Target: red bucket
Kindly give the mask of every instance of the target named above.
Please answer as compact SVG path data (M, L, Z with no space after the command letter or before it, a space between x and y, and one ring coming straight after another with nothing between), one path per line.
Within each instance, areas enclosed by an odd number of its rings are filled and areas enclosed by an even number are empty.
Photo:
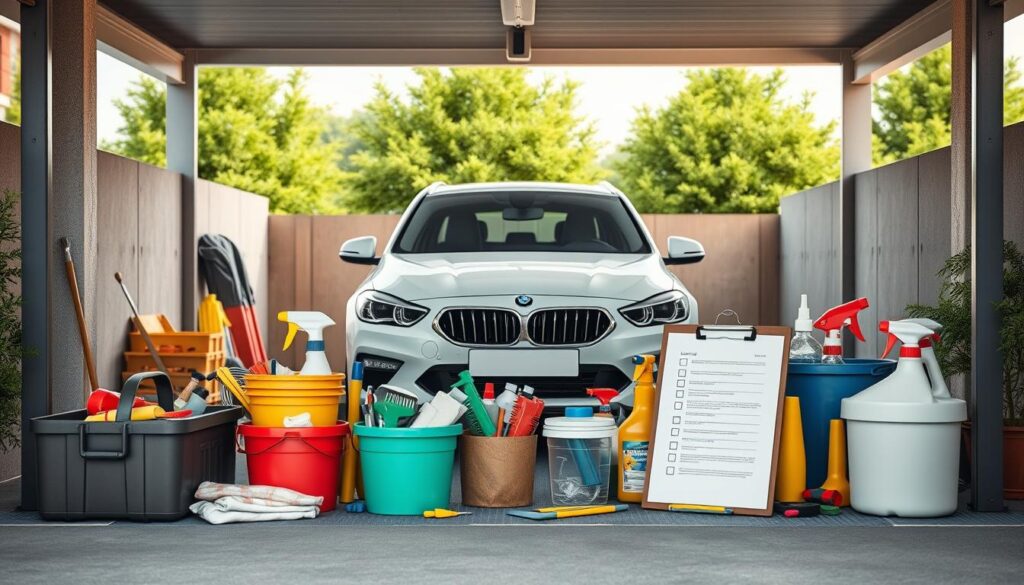
M312 496L323 496L324 500L320 510L326 512L335 509L337 500L340 462L344 449L346 436L350 434L350 427L345 421L333 426L297 428L267 427L255 427L248 423L239 425L236 432L236 443L238 452L246 455L249 481L253 485L264 485L287 488Z

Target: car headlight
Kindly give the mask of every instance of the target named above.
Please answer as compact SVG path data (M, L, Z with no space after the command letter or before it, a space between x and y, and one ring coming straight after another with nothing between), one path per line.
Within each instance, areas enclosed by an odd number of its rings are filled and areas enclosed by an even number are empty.
M659 294L640 302L619 309L620 314L634 325L641 327L675 323L683 321L688 317L689 309L689 303L688 296L682 291L674 290Z
M357 299L356 313L358 318L365 322L409 327L419 321L428 314L429 310L425 308L408 302L393 296L378 291L368 290L360 294Z

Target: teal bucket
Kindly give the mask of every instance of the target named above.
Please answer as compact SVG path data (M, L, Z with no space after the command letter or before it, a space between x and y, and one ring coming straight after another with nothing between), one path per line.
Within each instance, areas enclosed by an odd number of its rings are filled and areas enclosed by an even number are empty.
M372 513L386 515L420 515L426 510L449 507L454 457L458 437L463 431L461 424L442 427L422 428L395 428L367 427L359 423L355 425L355 433L359 440L359 450L367 510Z
M852 396L880 381L894 371L897 362L890 360L850 358L844 358L844 365L834 365L790 362L788 367L786 395L799 397L806 458L806 479L808 488L816 488L822 485L827 475L828 451L830 420L840 418L841 399Z

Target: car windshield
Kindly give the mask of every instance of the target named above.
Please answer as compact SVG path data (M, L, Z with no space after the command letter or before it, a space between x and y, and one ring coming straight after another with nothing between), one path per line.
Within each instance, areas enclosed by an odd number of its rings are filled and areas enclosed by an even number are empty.
M411 254L467 252L590 252L631 254L650 253L650 247L633 216L619 197L550 191L528 191L524 192L482 192L425 197L416 208L397 240L392 252Z

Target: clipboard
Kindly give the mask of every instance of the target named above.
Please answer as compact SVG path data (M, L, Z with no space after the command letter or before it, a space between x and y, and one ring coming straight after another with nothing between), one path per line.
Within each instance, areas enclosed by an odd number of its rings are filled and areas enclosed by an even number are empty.
M758 516L771 516L773 512L774 495L778 461L788 359L792 330L788 327L729 325L666 325L663 334L653 409L653 425L645 476L642 507L646 509L668 510L673 505L713 506L727 508L731 514ZM695 502L663 502L649 500L653 481L665 481L659 472L655 472L656 466L665 464L654 461L659 441L668 441L669 437L658 437L658 433L664 381L667 369L666 359L678 359L676 355L668 356L668 348L670 337L677 334L694 335L698 343L714 343L716 339L740 340L747 342L766 337L782 337L782 346L777 397L774 402L775 418L772 439L770 470L768 477L767 496L763 506L736 507L726 502L717 503L707 501ZM768 405L771 401L768 397L763 397L763 402ZM766 364L767 373L773 364ZM664 416L674 416L673 412ZM691 480L701 481L698 477Z

